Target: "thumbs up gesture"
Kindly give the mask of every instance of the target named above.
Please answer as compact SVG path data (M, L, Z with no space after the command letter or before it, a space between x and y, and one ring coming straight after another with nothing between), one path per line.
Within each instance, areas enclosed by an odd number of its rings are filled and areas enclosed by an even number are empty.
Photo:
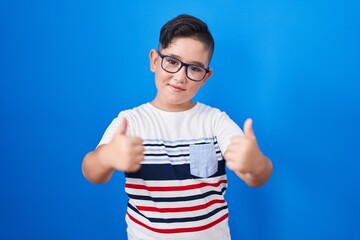
M232 170L241 178L250 185L254 185L255 186L264 184L263 180L267 180L271 173L272 168L267 167L269 160L262 153L258 145L254 131L252 125L252 119L247 119L244 124L244 136L236 136L231 139L231 142L226 151L224 155L226 162L227 167ZM253 182L261 182L261 184L256 184ZM262 179L265 177L267 179Z
M125 172L134 172L140 169L142 160L144 159L144 147L142 143L142 139L138 137L130 137L126 136L127 124L127 119L123 118L117 131L114 135L111 141L107 146L108 158L110 162L110 166L115 169Z

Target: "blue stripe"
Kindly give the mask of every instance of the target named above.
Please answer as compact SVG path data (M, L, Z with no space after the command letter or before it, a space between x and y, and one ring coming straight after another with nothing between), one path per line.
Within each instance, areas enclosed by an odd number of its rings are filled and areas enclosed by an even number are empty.
M152 180L156 181L163 180L179 180L196 179L200 179L200 177L197 177L190 174L190 164L181 164L177 165L167 164L142 164L140 170L134 173L125 173L126 178L133 178L147 180ZM225 165L225 160L220 160L222 161L218 161L218 170L215 174L209 177L216 177L221 176L226 174Z
M164 146L153 147L149 146L145 146L145 152L146 154L151 153L177 153L181 154L185 153L189 153L189 146L176 148L167 148ZM221 153L219 146L215 143L215 149L217 153Z
M210 218L211 217L217 213L228 208L227 205L225 206L220 207L204 215L199 216L195 217L174 218L151 218L147 217L144 215L137 209L129 203L128 202L128 207L134 211L135 212L147 219L151 222L156 223L172 223L187 222L191 222L198 221Z
M189 143L205 141L216 141L216 137L209 137L205 138L190 139L184 140L172 140L154 139L143 139L144 143L148 143L147 142L151 143L155 142L162 143L174 144L172 143Z
M175 152L183 153L187 153L189 152L189 148L185 148L173 149L170 148L166 149L165 147L155 148L150 147L146 147L145 150L145 152L166 152L177 153Z

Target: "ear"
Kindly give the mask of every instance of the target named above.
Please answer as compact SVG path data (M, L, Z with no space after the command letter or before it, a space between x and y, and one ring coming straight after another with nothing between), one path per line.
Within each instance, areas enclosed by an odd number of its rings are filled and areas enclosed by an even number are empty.
M213 68L210 68L208 73L207 73L205 77L202 81L201 87L205 85L205 84L211 77L213 72Z
M157 67L157 62L159 58L158 55L157 51L155 49L151 49L149 54L150 64L150 70L153 72L155 72Z

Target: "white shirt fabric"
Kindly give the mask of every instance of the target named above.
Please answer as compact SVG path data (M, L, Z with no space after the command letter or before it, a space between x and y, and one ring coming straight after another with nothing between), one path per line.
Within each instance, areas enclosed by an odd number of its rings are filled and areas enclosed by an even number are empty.
M228 208L224 196L227 186L227 180L225 170L225 161L223 157L232 137L238 135L243 135L242 130L224 112L198 102L192 109L181 112L168 112L157 109L148 102L133 109L120 112L118 117L114 119L105 132L99 145L110 143L112 137L119 126L121 118L126 118L128 122L127 135L142 137L145 150L145 158L139 171L134 173L125 173L126 177L125 190L129 198L126 216L128 238L135 240L151 240L155 239L190 240L207 239L222 240L231 239L228 224Z

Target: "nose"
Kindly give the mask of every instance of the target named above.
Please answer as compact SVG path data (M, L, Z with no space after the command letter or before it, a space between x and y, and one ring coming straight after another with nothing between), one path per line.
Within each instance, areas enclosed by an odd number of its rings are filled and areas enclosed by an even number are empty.
M183 65L180 69L179 71L174 74L174 78L181 82L186 82L187 78L186 71L187 71L187 67Z

